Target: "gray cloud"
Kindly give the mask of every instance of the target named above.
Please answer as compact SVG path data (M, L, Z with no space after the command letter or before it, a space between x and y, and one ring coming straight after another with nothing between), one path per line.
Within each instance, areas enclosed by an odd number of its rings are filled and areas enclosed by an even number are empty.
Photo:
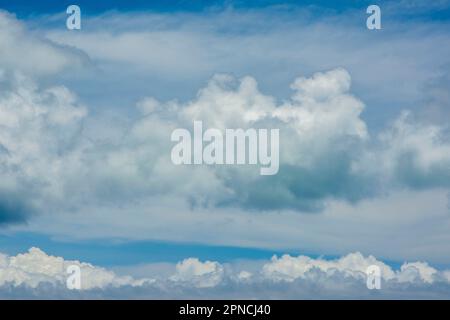
M23 199L14 199L18 195L4 194L0 194L0 225L15 223L21 223L26 221L28 217L32 212L26 203L23 203Z

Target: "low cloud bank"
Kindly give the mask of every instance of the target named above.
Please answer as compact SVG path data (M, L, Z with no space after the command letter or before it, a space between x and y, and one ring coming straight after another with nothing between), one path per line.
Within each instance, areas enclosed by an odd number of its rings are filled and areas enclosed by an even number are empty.
M319 258L315 259L305 256L294 257L289 255L275 256L269 261L262 262L259 268L248 271L245 264L221 263L210 261L201 261L196 258L188 258L176 264L174 274L164 278L155 279L147 278L136 279L131 276L122 276L104 268L94 266L88 263L66 260L61 257L50 256L38 248L31 248L28 252L14 256L0 254L0 298L119 298L123 299L142 298L194 298L211 297L234 298L282 298L286 299L355 298L375 299L380 298L450 298L450 270L438 270L423 262L404 263L397 271L372 256L365 257L359 253L352 253L338 259L330 260ZM366 268L371 265L378 265L382 271L382 286L380 290L369 290L366 286ZM66 270L69 265L78 265L81 269L82 290L69 290L66 286L67 275Z

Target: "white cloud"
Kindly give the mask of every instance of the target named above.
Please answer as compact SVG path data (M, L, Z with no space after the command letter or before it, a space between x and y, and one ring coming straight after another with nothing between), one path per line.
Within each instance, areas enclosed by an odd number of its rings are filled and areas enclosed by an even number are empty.
M1 80L0 84L9 89L0 91L0 174L2 178L0 182L0 223L23 222L31 215L43 211L51 211L51 204L59 201L63 201L66 196L65 187L71 170L76 170L80 162L79 137L83 120L87 115L87 109L78 103L75 95L63 86L52 87L45 89L41 89L31 80L27 77L15 72L7 72L7 78Z
M376 260L372 255L366 258L359 253L353 253L336 260L313 259L306 256L292 257L288 255L283 255L281 258L273 257L270 263L263 266L263 274L270 279L292 281L298 278L304 278L308 276L308 272L315 268L316 268L328 274L332 274L335 272L340 272L351 277L358 278L364 278L367 268L371 265L375 265L379 266L382 272L382 276L387 280L394 278L394 273L390 267L383 263Z
M72 70L88 63L88 59L87 55L76 49L56 44L48 39L33 34L27 30L25 25L9 13L0 10L0 67L12 71L20 71L35 75L45 75L57 73L70 67Z
M412 282L419 279L426 283L433 283L435 277L437 273L437 270L431 267L425 262L415 262L411 263L404 263L401 267L400 274L399 272L398 279L401 282Z
M328 187L326 181L315 187L313 200L301 194L310 192L309 187L302 182L306 177L313 178L318 175L331 183L336 183L334 175L323 176L323 168L315 166L322 157L346 157L336 164L348 172L342 172L344 190L354 174L348 169L354 159L353 144L343 146L344 150L334 148L336 141L350 137L363 142L367 134L364 123L359 117L363 106L361 102L346 92L349 86L349 74L344 70L340 69L317 75L307 81L311 84L328 82L332 84L326 101L317 101L314 94L296 92L292 102L277 106L274 98L261 94L254 79L247 76L238 82L228 76L216 76L200 91L196 99L185 104L176 102L160 103L150 97L137 105L145 114L130 127L120 140L108 142L98 141L95 136L86 136L82 130L87 113L70 91L63 87L44 89L37 88L29 79L17 76L10 90L5 92L0 102L3 125L0 131L0 142L5 153L2 157L5 176L12 175L11 179L17 184L19 174L8 171L11 166L20 168L26 181L44 184L46 188L40 188L40 192L48 191L47 199L54 198L55 205L78 206L81 202L100 203L104 201L121 200L123 204L137 198L152 196L169 192L173 196L179 196L194 204L215 206L226 202L249 207L267 209L289 207L308 210L321 205L322 199L336 192ZM229 179L234 175L233 169L225 170L208 167L185 168L174 166L169 159L171 144L169 139L171 131L178 126L191 127L194 120L203 120L205 125L219 128L281 126L283 143L281 163L292 167L298 174L299 185L288 186L286 177L280 177L279 190L272 190L271 183L257 180L250 170L236 179ZM337 197L352 198L351 189L347 195L345 191ZM261 194L266 194L265 204L258 201ZM334 84L344 82L343 87L334 88ZM341 168L324 168L332 171ZM102 119L96 119L95 126Z
M0 182L0 222L23 222L31 214L39 213L39 211L51 211L51 203L63 200L66 195L64 189L64 184L67 179L67 174L77 166L79 153L76 146L78 144L82 121L87 116L87 109L79 104L74 94L64 87L60 86L41 89L27 77L15 72L6 72L7 76L0 83L3 87L8 89L0 91L0 172L2 178Z
M395 183L399 182L415 188L421 189L429 187L430 185L446 187L450 187L450 145L448 139L448 127L444 126L430 125L421 124L420 122L414 121L413 116L410 112L405 111L394 123L392 127L387 130L380 135L380 139L383 145L384 150L380 151L381 159L380 163L384 173L390 174Z
M202 262L195 258L189 258L184 260L176 265L176 272L170 279L176 282L186 282L198 288L213 287L219 284L222 280L224 272L223 267L219 263L210 261Z
M271 280L278 281L286 281L290 282L300 278L305 279L311 276L312 271L315 269L322 271L329 277L339 272L345 277L366 280L366 269L373 264L380 268L383 280L392 283L407 283L414 284L421 283L425 285L446 280L447 270L440 271L430 266L425 262L406 262L402 264L399 270L394 270L389 266L372 256L364 257L361 253L355 252L334 260L327 260L320 258L314 259L307 256L303 256L293 257L289 255L284 255L279 258L274 256L269 263L265 264L262 269L263 276Z
M406 263L397 271L372 256L365 257L358 253L352 253L335 260L315 259L305 256L292 257L287 255L260 264L259 270L253 268L253 273L247 272L245 264L223 264L213 261L202 262L196 258L188 258L177 264L173 275L168 276L159 268L162 276L155 275L158 280L153 280L146 278L136 279L130 275L120 276L106 269L82 262L66 260L60 257L49 256L38 248L32 248L26 253L11 257L0 253L0 297L6 298L21 294L25 297L33 297L43 289L50 298L90 297L105 298L183 298L191 297L254 298L328 298L332 297L355 298L383 297L400 299L405 298L424 297L447 298L450 294L450 282L445 276L449 271L439 271L422 262ZM382 289L376 292L376 296L370 295L374 292L366 288L366 267L373 264L380 266L382 270ZM65 287L66 271L67 266L76 264L81 267L82 291L71 291Z
M0 223L33 221L22 229L73 237L107 237L116 236L135 239L149 239L149 235L160 240L183 241L187 238L218 244L264 247L296 247L300 243L328 254L335 254L334 242L316 235L326 233L345 242L344 250L373 252L394 258L423 258L444 259L448 242L426 238L431 251L422 249L423 244L403 229L406 224L418 232L448 236L444 227L450 223L439 198L450 180L444 170L448 161L444 128L422 124L411 120L400 120L379 139L372 139L361 116L364 106L363 102L350 93L350 75L344 69L335 69L295 81L292 99L278 103L274 97L260 93L255 79L248 77L238 80L228 76L215 76L194 100L186 102L159 102L151 97L137 104L143 114L136 120L109 124L109 118L89 114L73 93L64 87L41 88L28 78L20 75L8 76L5 88L0 94L0 145L0 169L3 178L0 183ZM269 179L264 179L250 169L207 167L175 167L170 160L170 132L177 127L189 127L198 116L210 126L281 127L281 157L279 174ZM295 217L300 212L322 210L325 214L318 217ZM392 239L391 230L407 234L387 246L385 239ZM402 165L408 150L414 150L413 165ZM439 220L438 225L417 223L426 217ZM372 227L349 212L376 222ZM358 230L365 230L372 239L367 243ZM316 96L314 86L322 87L323 96ZM257 217L253 209L265 210L265 214ZM404 178L417 175L418 179L412 181ZM406 186L409 196L402 195ZM394 219L395 225L385 228ZM280 220L278 209L284 214ZM306 226L317 233L305 230Z
M15 256L7 256L0 253L0 287L12 284L15 288L24 285L32 288L36 288L43 283L49 283L55 286L65 285L68 276L67 272L67 268L72 265L79 266L81 271L81 290L87 290L111 286L116 287L129 285L132 286L141 285L148 280L144 279L137 282L130 277L120 277L112 272L100 267L96 267L90 264L77 261L64 260L60 257L50 256L38 248L33 247L26 253Z
M215 10L206 14L172 13L168 14L146 13L108 13L90 18L86 17L90 27L81 33L67 33L61 27L43 30L54 41L76 47L88 53L111 79L118 77L126 80L116 83L99 80L117 90L116 98L120 98L124 86L134 91L139 86L141 92L152 91L153 95L171 98L173 90L184 98L192 96L198 86L214 73L221 72L233 73L239 76L249 74L256 76L267 91L284 97L287 93L286 85L299 74L309 74L318 70L325 70L340 66L345 67L358 82L359 93L363 91L365 102L377 110L371 113L384 121L393 117L400 106L420 104L430 93L425 87L443 73L442 68L448 67L450 52L448 26L445 22L407 21L400 19L390 21L388 32L377 33L376 38L361 27L360 14L356 12L346 12L337 16L311 14L308 9L298 9L280 7L260 10Z

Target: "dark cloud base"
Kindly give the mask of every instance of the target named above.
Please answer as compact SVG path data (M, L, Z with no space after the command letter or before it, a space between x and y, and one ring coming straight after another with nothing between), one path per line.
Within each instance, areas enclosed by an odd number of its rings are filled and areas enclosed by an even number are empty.
M108 287L101 289L97 289L78 291L68 290L63 286L58 286L42 283L34 289L23 285L17 287L10 285L0 287L0 299L103 299L278 299L297 300L320 299L361 299L365 300L388 299L438 299L445 300L450 299L450 284L444 283L425 284L397 283L384 283L382 290L368 290L364 281L349 281L338 276L333 279L326 278L318 272L315 280L306 280L298 279L292 282L275 282L269 281L248 284L238 283L225 283L213 288L202 288L185 287L163 283L159 283L152 285L138 286Z

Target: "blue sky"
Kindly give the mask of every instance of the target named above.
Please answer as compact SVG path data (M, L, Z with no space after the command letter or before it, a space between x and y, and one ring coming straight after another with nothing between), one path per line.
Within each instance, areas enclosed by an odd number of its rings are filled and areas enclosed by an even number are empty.
M182 260L187 257L194 256L204 260L213 260L221 262L227 262L238 259L269 259L275 254L281 255L287 251L280 251L246 248L202 245L185 243L157 242L142 241L132 242L115 239L102 239L94 241L83 241L75 242L55 241L43 235L30 234L26 233L20 233L9 236L1 236L2 243L0 248L1 252L14 255L20 252L25 252L31 247L35 246L40 248L50 254L58 256L63 256L68 259L81 259L97 265L108 267L126 265L134 265L143 263L166 262L170 262L175 263ZM295 255L299 252L288 252Z
M229 1L217 0L178 0L156 1L135 0L131 1L113 0L102 0L93 2L88 0L80 0L76 3L82 7L85 14L92 15L99 14L110 11L127 12L159 12L163 13L186 12L202 12L206 14L210 11L215 11L230 7L237 9L258 9L284 7L291 11L297 8L309 8L317 14L332 13L339 13L363 9L374 2L363 0L345 0L335 1L321 0L317 1L305 0L288 0L284 1L272 0ZM434 3L425 5L419 1L410 1L409 4L405 1L398 6L403 10L388 11L385 18L390 19L393 17L402 17L408 19L428 19L436 21L443 20L448 20L450 17L450 10L445 1L437 1ZM54 0L43 0L36 4L26 0L11 1L1 0L0 5L3 9L13 12L19 16L28 17L45 14L55 14L61 12L61 9L73 4L73 1L59 1L56 6ZM393 5L388 1L378 1L377 4L382 5Z
M370 1L349 0L343 1L293 1L261 0L239 1L228 1L182 0L155 1L135 0L131 1L111 0L102 0L94 2L86 0L81 0L76 3L86 9L86 13L96 14L111 10L124 11L143 11L148 10L164 12L189 11L201 11L217 7L221 7L232 6L238 8L262 8L272 6L284 5L297 6L314 6L323 7L328 9L343 10L367 6ZM59 1L57 6L53 0L42 0L39 5L31 4L25 0L20 0L13 2L2 0L0 3L4 9L10 10L19 14L48 13L59 13L58 6L66 7L74 3L70 1Z
M449 268L450 186L449 90L450 86L450 1L381 1L382 30L368 30L365 25L367 1L77 1L82 11L82 30L66 30L66 1L0 1L0 112L0 252L13 257L35 246L52 255L89 262L106 268L127 267L163 263L175 264L190 257L234 265L243 259L251 269L274 256L305 254L313 258L339 259L357 251L366 257L373 255L396 270L406 261L423 261L442 271ZM176 127L189 127L198 118L211 127L280 127L280 172L272 177L258 177L251 168L175 167L170 161L170 132ZM349 257L365 263L372 258ZM47 258L36 250L29 255Z

